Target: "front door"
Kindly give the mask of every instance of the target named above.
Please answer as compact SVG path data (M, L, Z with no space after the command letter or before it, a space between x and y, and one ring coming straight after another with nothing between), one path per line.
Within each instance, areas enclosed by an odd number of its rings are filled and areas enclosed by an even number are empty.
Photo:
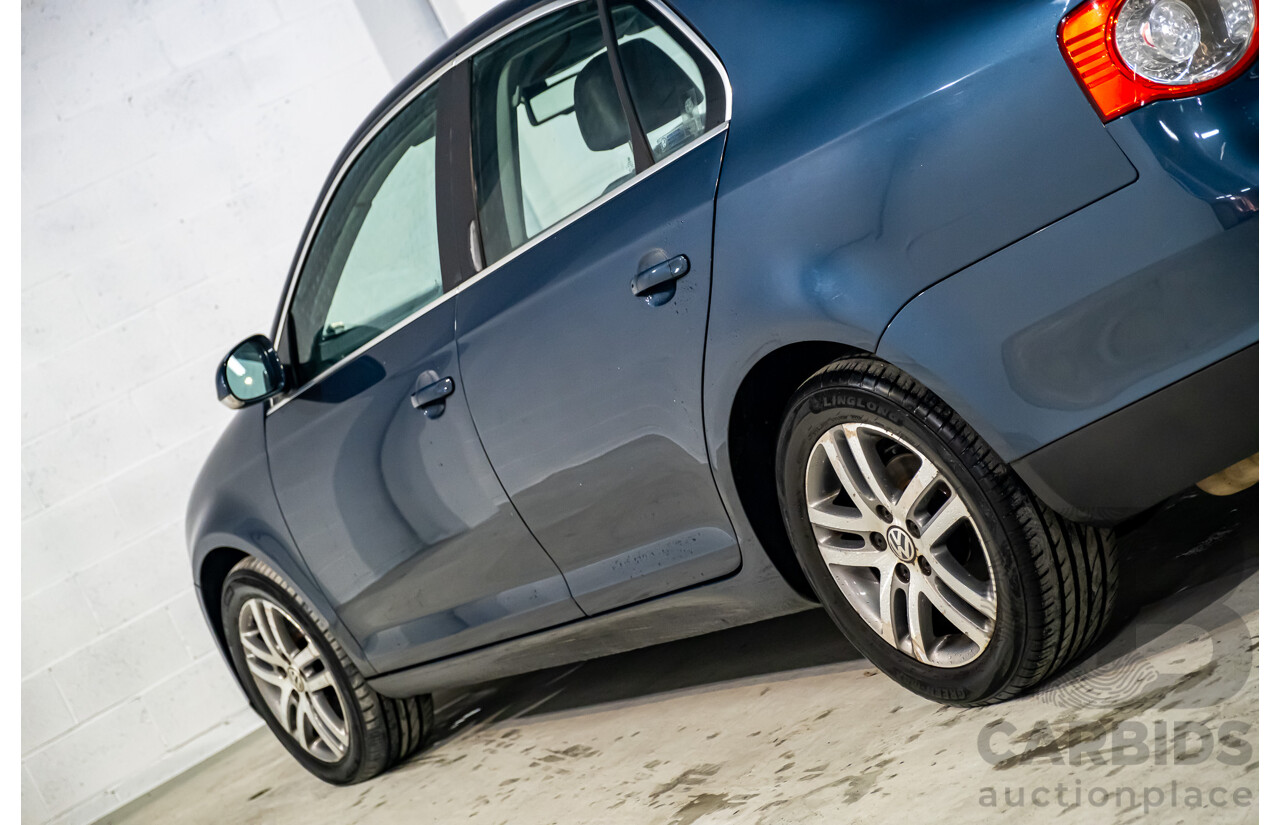
M473 418L493 467L526 523L562 571L579 606L593 614L732 573L741 564L736 540L709 470L702 423L702 365L711 281L711 247L715 191L725 139L725 92L717 72L686 31L647 4L614 4L605 27L592 1L547 14L472 58L471 131L480 238L487 266L457 297L459 359ZM627 91L621 96L616 81L625 73ZM616 31L616 52L605 47Z
M562 576L517 515L489 465L468 412L454 338L455 304L442 275L436 205L436 173L447 154L437 143L437 91L433 86L394 116L362 150L331 197L286 310L283 353L298 391L269 409L265 434L276 493L290 530L315 579L375 668L382 673L581 617Z

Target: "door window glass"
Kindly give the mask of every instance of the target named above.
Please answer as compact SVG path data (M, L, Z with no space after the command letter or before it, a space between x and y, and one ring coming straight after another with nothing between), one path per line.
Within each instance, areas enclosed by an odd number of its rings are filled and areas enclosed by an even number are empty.
M642 128L648 139L656 163L723 121L724 113L723 93L718 76L701 50L687 47L677 40L678 33L663 27L653 14L634 4L626 3L613 6L612 15L622 69Z
M436 216L436 91L431 88L408 105L368 144L335 191L305 262L288 316L296 381L304 383L443 293Z
M585 1L540 19L475 56L472 66L473 149L481 232L487 261L493 262L636 174L628 127L607 54L596 4Z

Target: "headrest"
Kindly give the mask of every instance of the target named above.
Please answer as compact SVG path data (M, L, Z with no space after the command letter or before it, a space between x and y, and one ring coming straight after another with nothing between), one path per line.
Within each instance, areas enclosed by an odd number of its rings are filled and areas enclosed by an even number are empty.
M674 119L684 112L687 99L695 105L702 102L703 95L694 82L662 49L646 39L636 38L619 44L619 57L626 76L631 79L630 88L642 128L647 132ZM629 138L629 129L618 98L607 52L592 58L577 76L574 87L574 107L582 138L591 151L605 151L624 144Z

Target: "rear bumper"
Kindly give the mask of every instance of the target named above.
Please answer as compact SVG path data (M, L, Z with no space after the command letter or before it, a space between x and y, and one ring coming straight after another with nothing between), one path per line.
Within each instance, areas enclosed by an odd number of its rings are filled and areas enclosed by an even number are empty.
M1114 523L1133 515L1258 451L1258 348L1255 344L1013 462L1012 468L1046 503L1069 518L1097 523Z

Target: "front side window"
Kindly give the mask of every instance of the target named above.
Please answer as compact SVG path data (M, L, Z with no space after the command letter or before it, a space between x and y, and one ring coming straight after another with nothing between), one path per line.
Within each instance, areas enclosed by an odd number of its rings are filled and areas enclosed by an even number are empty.
M335 191L317 231L301 273L287 320L294 358L295 381L303 384L443 293L436 216L436 96L434 88L422 94L392 119L362 152Z
M541 18L477 55L472 63L472 137L481 233L487 260L495 261L567 216L635 175L635 161L629 141L629 130L610 65L596 3L586 1Z

